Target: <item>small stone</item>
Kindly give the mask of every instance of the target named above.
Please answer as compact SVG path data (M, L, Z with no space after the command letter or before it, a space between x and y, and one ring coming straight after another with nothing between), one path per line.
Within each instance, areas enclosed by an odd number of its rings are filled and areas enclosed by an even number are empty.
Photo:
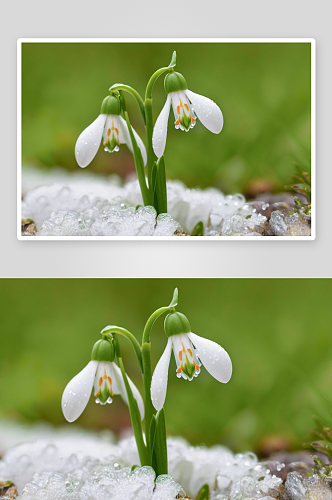
M15 499L18 495L18 493L15 485L10 481L0 481L0 499L2 498L7 500L11 499Z
M36 234L37 230L35 223L30 219L22 219L21 222L21 232L23 236L33 236Z

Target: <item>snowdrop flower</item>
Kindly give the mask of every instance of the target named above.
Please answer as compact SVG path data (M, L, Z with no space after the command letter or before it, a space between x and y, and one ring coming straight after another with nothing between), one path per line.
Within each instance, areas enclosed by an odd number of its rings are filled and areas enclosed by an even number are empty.
M126 144L131 152L133 151L132 143L126 122L121 115L121 106L119 97L115 95L110 95L104 99L101 108L101 113L94 122L87 127L80 135L76 143L75 150L75 155L78 165L83 168L89 165L97 153L102 141L105 151L112 152L118 152L120 144ZM145 165L147 161L147 156L145 147L142 141L133 128L133 133L135 137L137 144L141 151L143 160Z
M65 417L68 422L73 422L81 415L88 403L92 390L97 403L104 405L111 402L114 395L121 395L126 404L128 404L127 394L120 368L114 363L114 348L112 343L107 340L99 340L94 346L92 351L91 360L84 369L80 372L69 382L64 391L62 398L62 410ZM144 417L144 404L141 396L138 390L128 376L128 380L134 396L137 401L142 421Z
M172 104L175 120L175 128L188 131L195 126L196 116L208 130L216 134L220 133L223 127L223 116L221 110L213 101L208 98L190 91L182 74L175 72L171 72L166 76L164 86L167 94L167 99L164 107L158 117L154 128L152 141L155 154L159 159L163 154L165 149L167 132L167 127L171 104Z
M228 353L220 346L216 343L192 333L189 322L183 314L175 312L168 315L165 320L165 332L168 338L167 346L158 363L152 376L151 389L151 398L154 408L159 411L163 406L165 401L168 378L168 372L172 348L173 350L177 367L176 374L178 378L182 377L186 380L191 380L200 373L201 362L210 374L220 382L226 383L230 380L232 372L232 364Z

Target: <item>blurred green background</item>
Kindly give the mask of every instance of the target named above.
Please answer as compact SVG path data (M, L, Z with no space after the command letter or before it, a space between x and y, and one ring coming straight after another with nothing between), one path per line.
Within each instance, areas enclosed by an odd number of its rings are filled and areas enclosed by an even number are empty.
M23 43L22 50L22 125L23 163L35 164L45 168L59 165L71 170L80 170L74 158L74 147L79 134L100 114L100 105L112 84L120 82L133 86L143 97L148 79L156 69L169 64L173 50L177 51L177 70L184 74L190 90L209 97L217 103L223 111L225 123L223 131L217 136L209 132L199 123L187 134L173 127L174 117L171 111L165 157L168 178L180 179L190 187L216 186L226 193L240 192L251 193L253 186L263 184L272 191L284 190L285 184L290 184L294 159L306 170L310 170L310 43L163 43ZM104 174L116 173L124 178L134 170L133 157L124 145L118 154L109 155L101 149L87 169ZM132 124L143 138L144 130L136 102L128 94L127 105ZM162 76L154 87L154 118L156 119L166 100Z
M179 310L187 315L194 332L220 343L229 353L233 362L233 377L227 385L221 384L211 377L204 368L198 378L190 382L176 377L174 360L172 356L165 410L169 435L182 435L194 444L224 443L236 450L259 450L263 441L273 436L287 439L292 448L301 448L303 442L309 440L313 414L328 414L331 408L332 372L331 299L332 283L329 279L169 279L1 279L0 317L1 347L0 381L1 387L0 416L29 421L46 420L55 424L65 424L60 407L61 395L68 381L88 363L92 345L100 338L99 333L108 323L128 328L140 340L146 319L156 309L170 303L175 286L179 288ZM96 429L109 428L118 433L130 425L128 410L120 397L115 397L112 405L101 407L92 398L77 424ZM142 383L136 359L130 344L122 339L122 354L127 371L142 392ZM152 353L154 367L167 344L163 331L163 319L158 319L152 334Z

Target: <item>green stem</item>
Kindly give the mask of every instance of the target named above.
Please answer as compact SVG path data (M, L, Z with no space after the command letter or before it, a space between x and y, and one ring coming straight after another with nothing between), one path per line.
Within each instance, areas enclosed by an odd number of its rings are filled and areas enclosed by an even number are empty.
M147 321L143 333L141 350L142 354L143 370L144 401L145 403L145 430L147 446L151 453L150 431L151 421L156 412L151 400L151 392L150 394L152 377L151 356L151 348L150 335L155 322L163 313L174 310L175 306L177 305L178 295L178 291L175 287L172 300L169 306L160 308L151 315Z
M140 466L151 465L150 453L149 453L144 441L139 411L137 402L133 395L124 367L121 355L120 347L116 332L113 335L114 344L118 362L121 371L127 394L130 417L133 430L141 464Z
M150 78L147 85L145 95L144 103L146 123L147 154L147 163L148 183L152 200L153 198L152 171L153 163L158 159L154 153L152 143L153 128L152 97L152 92L154 85L156 81L161 75L167 71L174 71L173 69L176 64L176 51L173 51L172 58L169 66L158 69Z
M148 183L151 197L153 194L152 171L153 165L157 158L154 152L153 147L152 141L153 131L154 126L153 121L152 102L152 98L150 98L145 100L144 104L146 116L146 132L147 154L147 167Z
M131 343L134 349L139 363L142 371L143 369L142 356L141 351L141 347L138 341L134 335L131 332L124 328L113 325L109 325L102 330L101 333L103 337L107 337L111 339L113 338L112 333L116 333L121 335L127 338Z
M172 55L172 58L169 66L158 69L150 78L146 88L145 96L145 100L147 99L151 99L152 97L152 90L154 85L156 81L164 72L168 71L172 71L176 64L176 51L174 51Z
M137 102L144 121L144 123L146 123L145 114L145 112L143 100L139 93L133 88L127 85L123 84L113 84L109 89L110 93L112 91L118 90L118 91L122 90L127 92L134 96Z
M145 432L147 447L150 457L151 462L152 460L152 455L150 433L151 420L156 413L156 411L152 404L150 391L151 385L152 376L151 357L151 343L144 343L141 348L142 353L143 369L143 388L144 392L145 414Z
M123 110L128 129L132 144L134 160L139 183L143 199L144 205L151 205L151 198L149 189L146 183L145 173L143 160L141 152L136 142L132 129L127 111L125 101L122 90L119 91L121 102L122 110Z

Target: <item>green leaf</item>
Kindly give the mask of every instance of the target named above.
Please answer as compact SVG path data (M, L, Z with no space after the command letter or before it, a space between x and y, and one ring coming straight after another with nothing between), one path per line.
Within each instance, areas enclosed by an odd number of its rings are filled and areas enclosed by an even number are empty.
M208 484L204 484L199 491L197 495L195 500L209 500L209 488Z
M163 156L156 161L158 162L154 162L152 169L152 181L154 197L154 205L157 211L157 214L163 213L167 213L167 201L166 178L164 157Z
M165 423L164 409L163 408L156 414L158 415L151 420L150 433L151 437L152 457L152 464L157 476L168 473L167 458L166 428Z
M196 225L191 235L192 236L203 236L204 234L204 226L202 221L199 221Z
M150 440L151 452L152 462L152 466L156 473L156 475L158 475L157 472L158 464L157 466L156 458L154 452L155 437L156 427L156 416L154 415L152 415L150 427Z
M176 63L176 51L174 51L172 55L172 57L171 61L169 65L170 69L172 67L175 67Z
M170 307L176 307L178 303L178 288L175 288L173 293L173 297L171 302L169 306Z

